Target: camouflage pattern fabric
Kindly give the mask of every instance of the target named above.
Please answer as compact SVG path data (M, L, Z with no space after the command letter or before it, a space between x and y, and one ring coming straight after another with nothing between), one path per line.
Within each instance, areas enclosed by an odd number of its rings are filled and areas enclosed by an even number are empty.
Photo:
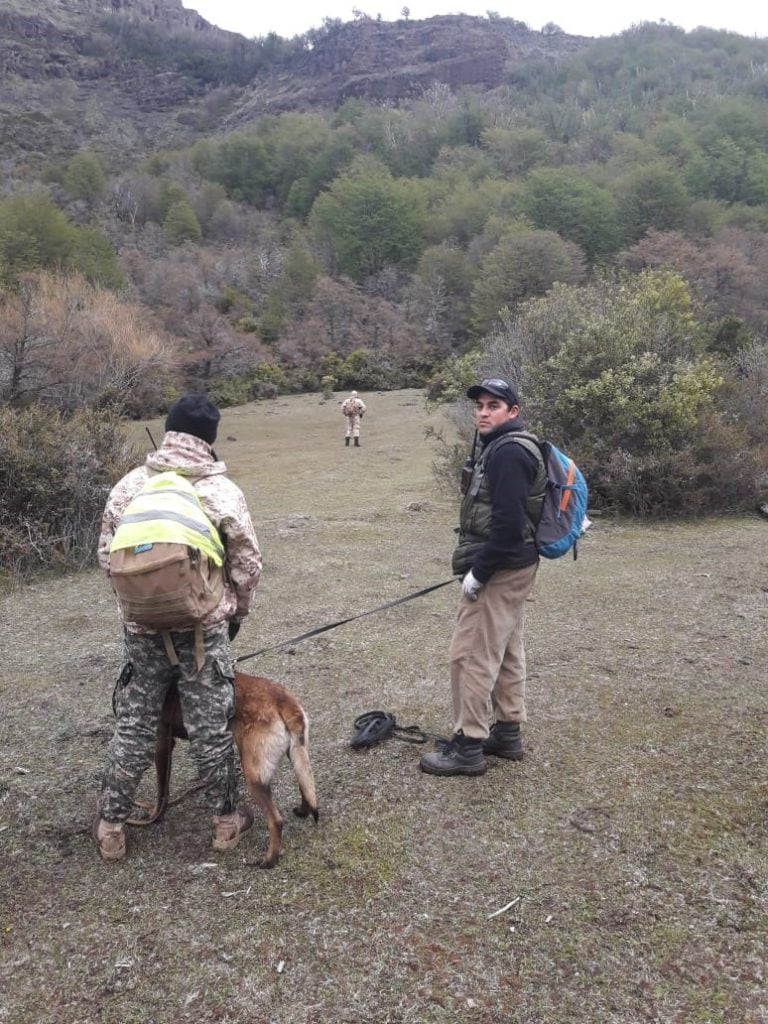
M109 567L109 549L123 511L151 474L172 470L191 480L206 514L217 528L226 544L225 574L226 584L221 602L203 621L203 629L214 628L231 619L243 620L250 611L262 567L262 560L253 525L241 489L226 476L226 464L214 459L212 448L205 441L185 433L166 431L160 448L147 456L145 464L131 471L115 485L109 495L103 515L98 548L99 564L108 573ZM138 634L152 634L151 630L134 623L125 623L130 632Z
M342 403L342 413L344 414L346 426L345 433L345 437L359 437L362 414L366 411L366 407L362 400L357 397L355 392Z
M190 753L205 784L205 794L214 815L226 814L237 808L238 784L233 740L227 724L234 714L234 673L230 654L227 630L223 628L204 632L205 663L201 671L196 669L194 631L171 632L172 640L180 662L178 671L171 666L160 634L141 635L126 631L124 635L124 662L113 693L113 709L116 720L116 728L109 746L107 764L103 777L99 806L101 816L108 822L122 822L133 812L133 800L144 772L153 763L156 738L165 696L172 682L177 679L184 723L190 742Z

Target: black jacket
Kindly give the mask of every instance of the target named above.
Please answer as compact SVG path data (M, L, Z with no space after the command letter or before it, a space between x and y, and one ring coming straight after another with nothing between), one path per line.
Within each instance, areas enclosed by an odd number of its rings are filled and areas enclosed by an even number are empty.
M466 498L462 504L462 521L459 530L459 543L453 555L453 568L455 573L462 575L470 569L479 582L486 583L497 570L523 568L537 562L539 557L534 544L527 511L527 502L539 469L537 458L520 444L504 444L492 452L485 468L490 499L490 523L488 529L479 534L469 533L468 524L473 503ZM517 419L506 422L480 440L484 451L494 440L507 433L524 429L521 420Z

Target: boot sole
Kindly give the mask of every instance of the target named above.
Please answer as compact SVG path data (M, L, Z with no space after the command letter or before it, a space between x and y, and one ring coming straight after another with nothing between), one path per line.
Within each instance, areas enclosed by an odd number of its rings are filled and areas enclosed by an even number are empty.
M474 766L459 766L448 768L438 768L427 765L420 764L420 768L424 773L444 777L461 775L472 776L484 775L487 770L487 764L483 763L482 765Z
M492 756L515 761L521 761L524 757L524 752L512 753L506 753L499 751L484 751L485 757Z

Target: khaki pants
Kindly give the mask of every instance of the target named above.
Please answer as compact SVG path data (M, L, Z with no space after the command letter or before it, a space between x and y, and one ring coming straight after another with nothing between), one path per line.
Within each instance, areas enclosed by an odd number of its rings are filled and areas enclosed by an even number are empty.
M476 602L462 597L449 653L454 722L454 731L462 730L465 736L482 739L489 735L489 713L492 709L496 721L526 722L525 695L526 667L523 641L524 605L533 587L539 563L524 568L498 571L480 590Z

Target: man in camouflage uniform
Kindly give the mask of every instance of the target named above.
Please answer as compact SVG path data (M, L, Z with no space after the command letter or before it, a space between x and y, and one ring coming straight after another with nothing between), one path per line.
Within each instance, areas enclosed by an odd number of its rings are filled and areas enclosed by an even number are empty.
M190 395L179 400L168 413L162 446L116 484L106 502L98 548L99 563L109 575L109 556L112 540L126 506L155 472L174 471L192 482L204 511L219 533L226 550L224 593L219 603L202 622L203 659L193 630L171 631L170 638L180 665L173 667L161 633L124 620L124 660L112 700L117 724L109 748L94 831L98 850L104 861L122 860L126 852L125 823L133 808L133 799L145 769L152 763L162 708L168 689L176 680L191 751L213 811L213 849L233 849L254 818L251 808L237 809L238 790L233 740L227 725L234 713L234 675L229 645L251 608L262 565L258 543L242 491L226 476L226 464L217 460L212 448L218 428L219 412L204 396Z
M341 410L345 418L346 425L345 434L345 445L349 446L350 438L354 438L354 446L360 447L360 430L361 420L366 410L365 404L358 396L358 392L353 390L350 395L341 405Z

